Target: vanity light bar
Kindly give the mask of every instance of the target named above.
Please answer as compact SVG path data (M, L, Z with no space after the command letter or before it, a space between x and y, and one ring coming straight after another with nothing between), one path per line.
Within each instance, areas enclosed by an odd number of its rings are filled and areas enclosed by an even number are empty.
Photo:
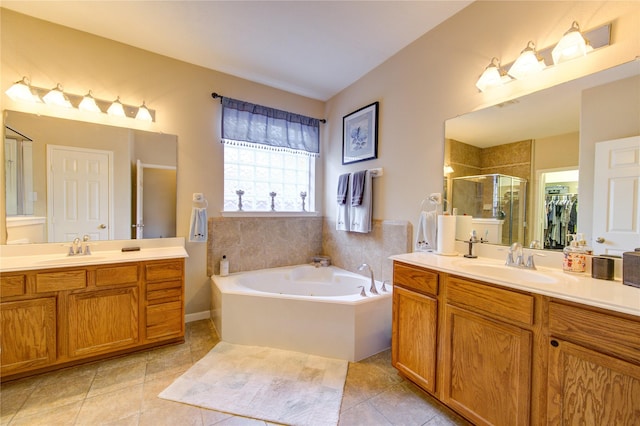
M31 85L27 77L24 77L12 85L5 93L13 100L34 103L43 103L81 110L131 118L144 121L155 122L155 110L149 109L144 102L139 106L128 105L121 102L119 96L113 101L102 100L94 97L91 91L84 95L78 95L70 93L64 91L61 85L57 84L55 88L51 89L47 89Z
M610 45L611 31L611 23L599 27L592 30L580 33L578 24L575 20L570 29L556 45L540 50L535 50L535 46L531 40L517 59L511 63L501 66L498 58L493 58L478 80L476 86L482 92L494 87L505 84L515 79L522 79L532 76L531 70L519 73L515 66L521 67L522 61L526 59L521 56L528 55L536 59L535 64L538 72L568 60L587 55L595 50ZM577 34L581 34L587 45L583 50L584 54L580 56L575 55L558 61L562 56L554 49L567 42L566 37L576 38Z

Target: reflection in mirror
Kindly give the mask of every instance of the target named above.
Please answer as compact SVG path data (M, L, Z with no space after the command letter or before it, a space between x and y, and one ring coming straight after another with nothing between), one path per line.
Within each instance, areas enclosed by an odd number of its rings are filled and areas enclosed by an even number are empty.
M67 242L86 235L95 240L136 238L136 230L144 227L143 219L152 216L150 229L138 233L138 238L176 237L176 170L177 136L11 111L5 111L5 154L7 243ZM146 178L136 180L137 175L142 176L142 167Z
M477 181L479 175L486 176L485 182L492 181L491 176L504 175L527 181L526 191L518 190L518 207L522 223L514 227L514 222L506 220L502 224L500 236L496 235L490 243L507 244L515 240L533 248L562 249L566 244L566 234L576 233L579 193L583 191L591 192L592 188L578 187L581 94L584 89L601 85L637 74L637 63L631 62L522 97L447 120L445 124L444 171L444 192L459 215L465 214L497 221L502 220L503 205L513 206L515 192L492 184L481 185L474 183L472 202L456 182ZM479 238L486 232L478 222L475 226ZM590 233L586 228L579 232ZM467 206L473 204L474 210Z

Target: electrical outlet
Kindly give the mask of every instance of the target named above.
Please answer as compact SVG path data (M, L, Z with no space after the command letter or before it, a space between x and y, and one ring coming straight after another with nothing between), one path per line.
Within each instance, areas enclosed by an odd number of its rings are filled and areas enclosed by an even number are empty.
M442 194L440 193L431 193L429 197L429 199L433 202L437 204L441 204L442 202Z

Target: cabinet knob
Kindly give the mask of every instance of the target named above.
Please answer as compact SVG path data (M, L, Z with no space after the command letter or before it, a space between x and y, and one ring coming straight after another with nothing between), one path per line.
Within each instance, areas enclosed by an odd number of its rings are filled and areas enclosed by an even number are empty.
M556 340L551 340L550 342L551 346L556 347L560 346L559 345L559 342Z
M99 229L105 229L108 227L104 224L100 224L99 227Z
M602 237L597 237L596 240L597 243L604 243L605 241L606 240Z

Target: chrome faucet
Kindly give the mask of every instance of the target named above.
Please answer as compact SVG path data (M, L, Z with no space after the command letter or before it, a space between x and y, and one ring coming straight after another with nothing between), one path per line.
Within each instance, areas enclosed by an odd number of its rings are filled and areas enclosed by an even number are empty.
M82 240L78 237L74 238L69 249L68 256L80 255L90 255L91 253L88 243L90 239L89 235L84 234ZM82 242L84 242L84 250L83 247Z
M528 269L536 269L534 262L534 254L529 254L529 255L525 264L524 255L524 250L522 246L519 242L514 242L510 247L508 252L507 257L505 264L507 266Z
M375 285L374 274L371 268L367 263L363 263L358 267L358 271L361 271L365 269L365 268L369 270L371 281L370 293L377 295L379 294L377 290Z

